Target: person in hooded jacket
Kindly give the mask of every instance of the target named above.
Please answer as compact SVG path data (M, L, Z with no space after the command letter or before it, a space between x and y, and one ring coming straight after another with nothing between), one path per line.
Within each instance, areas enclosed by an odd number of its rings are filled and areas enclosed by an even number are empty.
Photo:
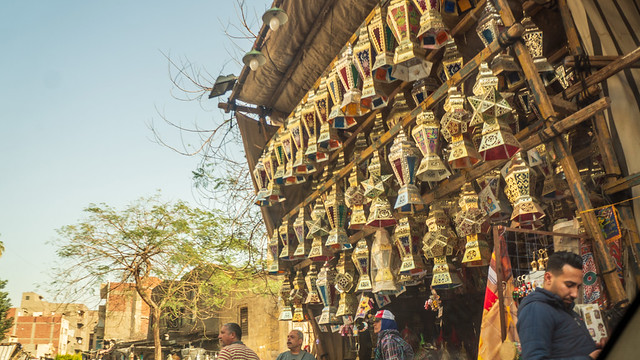
M414 356L413 350L409 344L403 339L398 331L397 325L395 321L395 317L389 310L379 310L374 317L374 331L378 336L377 345L375 351L375 360L413 360Z
M574 301L578 295L578 291L582 284L582 260L580 256L571 252L561 251L555 253L549 257L544 278L543 288L538 288L523 299L518 310L518 317L517 328L522 348L522 360L553 359L563 359L572 360L597 358L600 351L588 331L583 321L577 313L573 311Z

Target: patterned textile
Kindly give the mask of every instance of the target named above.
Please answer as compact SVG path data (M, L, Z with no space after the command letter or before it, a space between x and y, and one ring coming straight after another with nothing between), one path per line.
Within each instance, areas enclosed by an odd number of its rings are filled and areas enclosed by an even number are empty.
M593 303L597 303L600 305L604 305L604 295L602 289L601 281L598 275L592 248L590 242L586 240L580 240L580 250L583 263L583 281L584 303L588 304Z
M622 269L621 233L621 229L616 209L613 205L611 205L604 208L596 210L595 213L602 232L607 244L610 253L615 263L618 276L622 282L624 287L624 277Z
M383 330L378 333L378 339L377 346L375 350L375 360L413 360L414 356L413 348L402 338L397 330L390 329L388 330Z
M237 342L226 346L222 349L218 355L218 360L260 360L256 353L241 342Z

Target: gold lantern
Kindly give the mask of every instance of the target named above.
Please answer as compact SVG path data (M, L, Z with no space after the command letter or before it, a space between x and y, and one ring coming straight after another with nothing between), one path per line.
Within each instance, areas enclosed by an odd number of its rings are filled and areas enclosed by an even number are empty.
M346 231L347 209L342 188L342 180L335 182L330 193L327 197L324 204L331 229L328 236L325 246L330 247L335 250L348 249L352 247L349 241ZM334 173L334 175L340 171L344 165L344 153L340 153Z
M442 63L444 74L447 80L451 79L453 75L462 69L463 65L463 59L459 52L453 38L445 43L445 51L443 56Z
M462 261L467 267L484 266L489 265L491 257L491 250L486 240L486 235L481 233L477 233L475 234L471 234L466 236L465 250Z
M307 145L309 141L309 137L305 131L302 119L302 109L308 106L306 103L303 107L299 106L296 108L294 117L288 122L288 128L290 132L292 141L295 146L295 157L293 163L293 171L295 175L306 175L314 173L317 170L315 166L306 155Z
M489 217L493 221L502 221L508 219L511 213L511 209L507 201L503 200L503 195L501 195L499 191L500 179L500 172L497 168L478 178L477 183L482 190L478 193L478 200L479 206Z
M516 62L513 56L509 55L509 49L504 50L506 51L500 53L493 58L490 67L495 75L499 78L501 88L505 88L509 91L514 91L525 84L525 79L519 66Z
M422 181L438 182L446 178L451 174L438 154L439 150L440 136L440 128L433 112L429 110L425 110L417 115L417 124L412 131L412 135L423 156L415 176Z
M326 224L326 212L322 201L318 197L315 202L311 215L311 219L308 223L308 227L309 229L307 237L312 239L312 243L308 258L313 261L318 262L322 262L327 261L333 258L333 253L324 245L323 241L329 233Z
M256 186L258 189L256 193L256 199L255 204L261 206L268 206L272 204L270 202L267 198L268 191L267 186L268 181L265 169L263 164L264 152L257 162L254 168L253 173L253 177L255 181Z
M413 87L412 85L411 95L417 105L421 104L421 103L437 90L438 86L434 77L428 77L427 78L418 80L414 82Z
M481 17L478 21L478 24L476 28L476 32L485 46L488 47L493 41L497 40L499 35L504 29L504 24L500 16L493 5L491 1L487 1Z
M358 303L353 291L356 283L355 274L356 276L354 264L351 260L351 254L343 251L336 267L337 274L335 278L335 288L340 293L340 297L336 314L336 316L347 316L355 314Z
M379 196L386 193L385 188L385 183L388 183L392 176L392 175L383 171L379 151L375 149L368 166L369 174L369 178L362 182L362 184L364 191L364 196L370 200L370 201Z
M419 249L420 239L417 233L416 225L410 223L409 217L403 217L399 219L398 224L395 229L394 236L395 242L400 254L401 261L400 274L417 275L423 273L425 269L424 264L419 253Z
M542 77L545 83L545 85L551 82L555 76L555 71L543 54L543 33L533 22L530 17L524 17L521 22L524 27L524 31L522 38L533 59L534 64L538 72Z
M298 241L298 245L293 255L294 259L305 258L309 252L310 248L310 243L307 238L307 224L310 220L307 215L304 206L302 206L299 211L296 219L293 224L293 230Z
M420 155L419 151L415 144L406 137L403 129L401 129L394 141L389 154L389 161L400 186L397 199L394 207L401 213L412 213L424 209L424 203L420 195L419 190L415 184L415 175Z
M294 171L295 151L295 149L293 137L287 122L280 136L280 140L283 148L286 160L286 164L284 177L285 181L285 185L299 184L305 181L304 177L298 174Z
M413 3L408 0L392 0L388 7L387 16L387 22L398 42L394 55L394 64L392 72L392 77L406 81L414 81L428 76L431 70L432 63L425 59L425 50L418 45L415 35L419 30L419 14Z
M290 298L292 287L291 289L291 284L288 273L284 275L284 279L280 289L280 297L282 301L283 306L278 318L279 321L288 321L292 320L293 315L292 311L291 300L291 296Z
M364 194L364 189L361 183L364 179L364 174L360 167L356 165L351 171L349 179L349 186L345 192L345 202L351 211L349 222L349 229L354 230L359 230L363 228L366 223L366 214L364 208L366 201ZM352 156L352 161L358 161L362 150L366 149L367 145L366 139L364 133L361 132L357 134L357 138L354 150Z
M454 87L449 89L449 93L444 106L446 112L441 121L441 126L443 137L449 142L450 150L448 162L452 169L466 168L470 167L480 161L480 156L466 134L469 122L468 113L464 108L464 98L460 92Z
M328 120L332 128L339 129L347 129L357 125L356 121L353 117L345 115L342 109L343 99L343 86L341 82L340 76L337 71L337 68L334 68L327 77L326 88L333 104L329 113Z
M294 235L287 219L284 219L281 224L278 232L280 240L283 246L279 257L282 260L287 261L291 261L296 259L294 257L295 247L293 244L294 239Z
M420 21L420 29L417 34L421 41L422 47L428 49L438 49L444 45L450 38L449 32L443 20L440 10L440 0L412 0L421 14Z
M369 273L370 269L370 265L369 250L366 239L363 238L357 243L352 255L352 260L360 275L359 279L358 284L355 290L357 292L363 292L372 290L372 285L371 278Z
M325 263L318 275L316 282L316 288L324 306L318 324L323 325L337 323L338 321L336 317L336 309L334 305L335 291L334 283L335 275L335 270L330 267L329 262L325 262Z
M399 289L396 280L397 270L397 256L394 252L393 246L390 239L389 233L384 229L380 228L374 233L374 239L371 250L371 261L372 265L371 272L371 276L373 281L372 288L372 293L394 293Z
M286 159L285 152L282 141L282 134L279 130L278 134L277 132L272 139L274 151L277 163L276 169L274 173L274 179L276 183L281 184L285 184L285 171Z
M436 290L441 289L450 289L458 287L462 284L459 276L454 266L447 260L446 256L434 257L433 277L432 278L431 287Z
M486 213L478 207L478 197L469 182L463 186L459 203L461 209L456 215L455 221L457 233L461 237L466 237L466 244L462 262L469 266L482 266L487 265L490 260L490 251L483 234L488 228Z
M387 117L387 125L389 129L393 128L396 124L401 123L404 118L411 112L411 109L408 107L404 93L400 92L394 96L394 102L390 112Z
M302 109L301 114L301 122L304 126L308 138L304 155L312 161L322 162L328 160L327 153L319 151L317 144L317 140L319 133L316 116L322 118L319 114L324 114L325 119L327 116L326 111L327 113L328 94L324 85L324 79L322 79L319 88L317 95L311 91L309 92L306 103Z
M532 191L535 187L534 178L532 171L526 164L522 158L520 151L514 157L505 177L506 186L505 193L513 206L513 210L511 220L517 223L521 227L525 227L543 218L545 214L542 208L533 197Z
M428 231L423 238L423 251L426 259L431 259L435 257L445 256L453 254L453 245L457 238L456 234L451 228L449 224L449 220L440 202L435 202L430 205L429 215L425 222L428 229Z
M395 225L396 221L391 210L391 206L385 194L381 194L373 199L370 206L369 213L367 220L366 226L377 227L381 228Z
M376 88L374 82L372 66L372 57L373 55L366 24L360 30L358 41L353 50L353 63L356 67L362 80L362 91L361 95L362 115L370 109L379 109L387 106L387 97L382 90Z
M271 237L269 239L268 246L267 261L268 273L271 275L280 274L284 271L280 268L279 257L280 253L279 248L279 239L278 228L275 228L272 233Z
M382 8L378 5L374 11L374 15L368 26L369 36L377 54L372 68L375 80L385 82L390 82L394 80L391 76L393 61L393 51L396 45L395 38L390 28L386 22L386 17L387 13L386 8Z
M318 150L320 152L331 152L342 148L342 142L339 137L336 129L337 119L339 118L333 118L333 114L334 110L333 109L326 122L320 118L321 127L319 136L317 140ZM327 89L332 98L334 98L334 109L337 100L335 98L334 92L340 93L340 91L335 89L340 87L339 81L335 72L332 72L329 76L327 82Z
M320 304L322 303L319 296L317 290L316 283L318 276L317 266L313 264L309 266L309 270L305 278L306 286L307 284L308 293L306 298L303 304Z
M293 309L292 322L300 322L305 321L305 318L303 310L303 303L307 296L307 291L303 274L301 269L296 274L294 281L294 287L291 293L290 297L293 304Z
M361 102L362 92L359 88L361 80L356 67L354 64L352 44L348 44L340 59L336 64L336 71L345 90L341 107L344 116L348 117L361 116L370 110L363 107Z

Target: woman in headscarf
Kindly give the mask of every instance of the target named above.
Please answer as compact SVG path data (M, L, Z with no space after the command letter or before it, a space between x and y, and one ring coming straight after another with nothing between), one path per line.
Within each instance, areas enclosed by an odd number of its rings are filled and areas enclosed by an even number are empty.
M376 313L374 320L374 332L378 335L377 345L375 351L375 360L413 360L414 354L410 345L401 337L396 324L394 315L389 310L381 310Z

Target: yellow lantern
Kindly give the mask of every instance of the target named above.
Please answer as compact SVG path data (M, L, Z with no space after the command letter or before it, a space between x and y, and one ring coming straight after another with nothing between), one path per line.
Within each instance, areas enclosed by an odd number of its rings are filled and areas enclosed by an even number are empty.
M352 255L352 260L360 275L359 279L358 284L355 290L357 292L363 292L372 290L372 285L371 278L369 273L370 269L370 265L369 250L366 239L361 239L356 245Z
M275 228L273 231L268 243L267 264L269 274L272 275L280 274L284 272L280 267L279 258L280 251L279 250L279 239L278 228Z
M454 243L457 238L455 233L451 228L449 224L449 219L444 211L440 202L435 202L430 205L429 217L425 221L428 231L423 238L423 251L425 255L425 258L430 259L437 257L449 255L453 255L453 247Z
M306 298L307 294L307 290L305 284L305 280L301 269L296 274L294 281L294 287L292 291L290 297L293 304L293 309L292 322L301 322L305 320L303 309L303 303Z
M295 116L288 122L288 126L292 141L295 147L295 157L293 163L293 171L295 175L307 175L316 172L316 168L306 155L307 145L309 141L309 137L305 131L302 119L302 107L298 106L295 111ZM304 107L307 107L306 103Z
M336 316L347 316L354 315L357 309L358 303L356 297L352 294L356 284L355 273L355 268L353 263L351 260L351 253L343 252L336 267L337 273L335 280L335 288L340 293L340 297L336 314Z
M401 129L393 143L389 155L389 161L400 186L397 199L394 207L401 213L412 213L424 209L424 202L421 197L419 190L415 184L415 175L417 168L420 153L415 144L406 137L403 129Z
M304 206L300 208L297 217L293 224L293 230L298 241L298 245L293 255L294 259L305 258L309 252L310 248L310 243L307 238L307 224L310 220L307 215Z
M291 283L289 279L289 274L285 274L284 279L282 285L280 289L280 297L282 301L283 306L278 318L279 321L291 321L293 316L292 311L291 300L290 296L291 292Z
M522 37L532 57L537 70L540 74L545 84L549 84L555 78L555 70L549 63L547 59L543 54L543 32L533 22L529 16L522 19L522 24L524 27L524 32Z
M346 231L347 209L342 188L342 181L337 181L333 186L331 192L327 197L324 204L331 228L325 246L330 247L335 250L350 249L352 246L348 239ZM336 165L335 173L339 172L344 165L344 153L340 153L338 161Z
M401 262L400 274L416 275L425 272L425 266L419 254L420 237L418 236L415 224L411 224L408 217L403 217L399 219L398 224L395 229L394 236L395 242L400 254Z
M392 76L403 81L414 81L418 79L427 77L431 71L432 63L425 59L425 50L418 45L415 35L419 30L419 14L413 3L408 0L392 0L388 8L387 15L387 22L398 42L394 55L394 64L392 72Z
M397 261L394 257L394 253L389 234L386 230L379 228L374 235L374 239L371 250L371 258L372 264L371 275L373 280L372 289L372 293L394 293L399 289L396 280L397 272Z
M331 71L327 77L326 88L331 98L333 105L329 114L328 120L332 128L339 129L347 129L357 125L357 123L352 116L345 116L345 115L342 109L342 105L344 101L343 92L344 94L343 86L341 82L340 76L336 67Z
M373 54L371 49L371 45L366 25L360 29L358 41L353 50L353 61L359 73L362 80L362 86L361 101L362 109L367 110L362 113L364 114L369 109L379 109L387 106L387 97L381 89L377 89L374 82L372 66L372 58Z
M322 303L319 296L317 290L316 283L318 276L317 266L313 264L309 266L309 270L305 278L306 286L307 284L308 293L306 298L304 302L306 304L320 304Z
M433 275L431 285L432 288L437 290L440 289L450 289L458 287L462 284L459 276L454 266L447 260L446 256L435 257L434 260Z
M513 210L511 220L517 223L519 227L528 227L533 226L534 222L538 221L543 218L545 214L542 208L532 195L532 191L535 187L534 176L532 176L532 171L526 164L522 158L520 151L514 157L505 177L506 186L505 193L513 206Z
M443 56L442 63L444 74L447 80L451 79L453 75L462 69L463 65L463 59L459 52L453 38L445 43L445 52Z
M386 17L387 13L386 8L382 8L378 5L374 11L374 15L368 26L369 36L377 54L372 68L375 80L386 82L390 82L396 79L391 76L392 69L394 49L396 45L395 39L393 34L386 22Z
M466 134L469 122L468 113L464 108L464 98L460 92L454 87L449 89L449 93L444 106L446 113L441 119L442 133L444 137L450 144L450 150L448 162L452 169L468 168L480 161L480 156Z
M336 71L345 91L341 108L344 115L348 117L361 116L370 110L365 108L361 104L362 92L359 87L361 80L353 60L353 50L350 43L348 44L340 59L336 64Z
M416 177L422 181L438 182L446 178L451 174L438 154L440 141L440 127L436 120L433 111L426 110L417 115L417 124L412 131L412 135L419 149L422 153L423 157L416 172Z
M443 20L440 10L440 0L412 0L421 14L420 21L420 29L417 34L421 42L423 48L430 49L438 49L444 45L450 38L449 32Z

